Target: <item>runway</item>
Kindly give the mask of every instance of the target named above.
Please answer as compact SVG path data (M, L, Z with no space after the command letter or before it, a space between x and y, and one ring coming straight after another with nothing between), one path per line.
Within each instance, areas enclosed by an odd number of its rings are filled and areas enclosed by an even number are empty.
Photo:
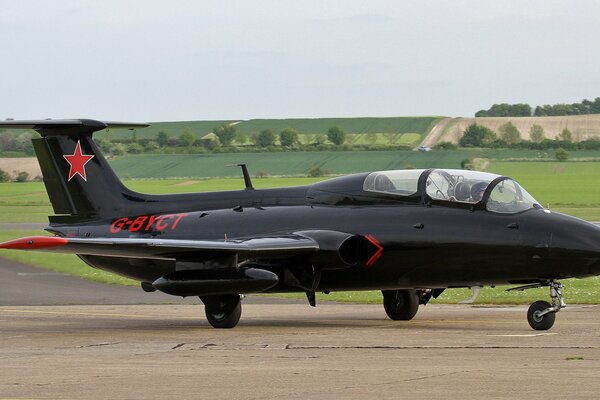
M600 306L570 306L557 315L557 323L551 332L533 332L525 320L526 307L481 307L445 305L429 305L421 309L412 322L397 322L387 319L381 306L323 302L314 309L303 303L249 297L244 300L242 322L233 330L215 330L204 320L201 306L193 304L58 305L0 306L0 398L81 399L189 398L232 399L383 398L521 398L536 399L559 398L598 398L600 387ZM32 302L40 293L32 292L27 296ZM5 282L0 281L0 293L6 290ZM59 285L49 285L50 296ZM14 267L1 262L0 270Z

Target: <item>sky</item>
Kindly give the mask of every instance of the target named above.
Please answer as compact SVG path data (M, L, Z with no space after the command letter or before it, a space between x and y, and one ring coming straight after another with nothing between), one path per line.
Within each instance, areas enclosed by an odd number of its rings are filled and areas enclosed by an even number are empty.
M0 119L75 118L133 121L211 120L265 118L444 115L449 116L471 116L477 111L501 102L539 104L568 103L600 97L600 1L506 1L496 0L448 1L316 0L190 1L64 0L58 1L0 0Z

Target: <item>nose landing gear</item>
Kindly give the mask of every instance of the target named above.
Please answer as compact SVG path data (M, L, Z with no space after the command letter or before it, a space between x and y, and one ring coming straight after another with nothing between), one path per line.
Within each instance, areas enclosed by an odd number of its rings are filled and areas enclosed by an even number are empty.
M522 291L528 289L548 286L550 289L551 304L545 301L537 301L531 304L527 313L527 320L532 329L537 330L547 330L551 328L555 321L556 313L566 306L562 296L562 290L565 286L557 281L552 280L510 289L508 290L518 290Z

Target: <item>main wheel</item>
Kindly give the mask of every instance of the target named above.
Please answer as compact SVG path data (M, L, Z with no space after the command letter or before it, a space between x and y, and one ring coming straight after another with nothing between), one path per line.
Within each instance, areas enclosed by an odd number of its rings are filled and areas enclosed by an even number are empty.
M550 329L553 325L555 321L556 314L553 312L542 315L540 315L541 312L551 307L551 304L545 301L537 301L532 303L528 310L527 317L529 325L535 330L546 330Z
M239 295L227 295L223 296L211 296L201 297L201 299L205 305L205 314L208 321L214 328L220 328L229 329L235 327L238 323L240 319L242 310L241 303Z
M383 297L383 303L385 311L389 318L393 320L411 320L417 313L419 305L419 298L415 290L391 290L387 291L382 291Z

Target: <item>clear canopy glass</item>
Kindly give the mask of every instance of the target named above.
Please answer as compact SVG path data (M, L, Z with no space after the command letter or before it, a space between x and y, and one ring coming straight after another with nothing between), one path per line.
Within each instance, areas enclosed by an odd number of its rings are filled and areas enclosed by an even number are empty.
M369 191L404 196L409 196L417 193L419 180L423 173L428 174L425 184L425 192L431 199L452 202L475 204L481 201L490 183L499 177L499 175L477 171L446 169L436 169L431 171L420 169L407 170L381 171L370 173L365 179L362 189ZM513 213L523 211L532 208L539 203L516 182L508 177L496 182L490 193L486 206L487 210L500 213Z

